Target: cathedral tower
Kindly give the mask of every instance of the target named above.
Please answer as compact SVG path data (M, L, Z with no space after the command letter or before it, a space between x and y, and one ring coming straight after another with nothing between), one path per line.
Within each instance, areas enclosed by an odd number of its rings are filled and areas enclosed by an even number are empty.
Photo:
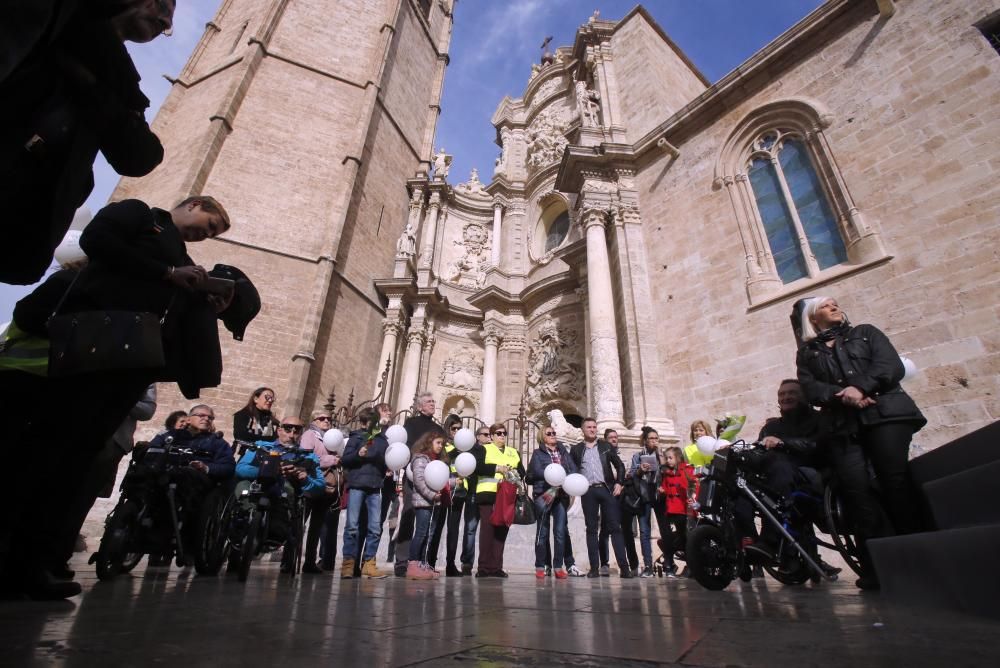
M225 237L192 246L193 258L210 268L215 261L239 266L253 279L261 293L264 308L240 344L222 337L225 369L222 387L205 393L222 417L239 408L257 385L271 385L279 395L278 413L308 413L332 386L367 393L377 367L384 309L371 279L393 265L396 242L407 220L408 197L399 184L429 168L452 27L452 0L223 0L152 124L167 150L163 164L145 179L122 179L111 199L136 197L165 209L192 194L209 193L225 204L234 224ZM179 394L165 388L160 400L165 410L178 407Z

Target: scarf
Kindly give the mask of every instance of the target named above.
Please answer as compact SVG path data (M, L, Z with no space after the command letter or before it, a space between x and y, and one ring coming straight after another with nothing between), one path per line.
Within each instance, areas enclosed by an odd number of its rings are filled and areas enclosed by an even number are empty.
M835 339L844 337L850 330L851 326L846 317L841 323L817 333L816 340L822 342L827 342Z

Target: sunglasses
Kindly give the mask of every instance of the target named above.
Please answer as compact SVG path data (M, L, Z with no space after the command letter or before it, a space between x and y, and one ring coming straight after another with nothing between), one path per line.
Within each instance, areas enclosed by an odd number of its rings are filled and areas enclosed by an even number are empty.
M506 435L506 431L497 431L492 433L494 434L492 435L499 436L504 436Z
M272 395L262 395L262 397L263 401L268 402L274 402L276 398Z
M450 429L450 431L455 432L459 430L461 428L458 426L452 426Z
M556 432L552 431L548 431L544 432L545 437L546 436L555 436L556 434Z
M482 433L478 433L477 436L482 437L488 437L491 435L487 432L480 432Z
M332 420L329 416L319 416L314 419L314 421L323 421L328 422Z
M283 430L287 432L300 432L304 429L302 425L286 424L281 424L280 427Z

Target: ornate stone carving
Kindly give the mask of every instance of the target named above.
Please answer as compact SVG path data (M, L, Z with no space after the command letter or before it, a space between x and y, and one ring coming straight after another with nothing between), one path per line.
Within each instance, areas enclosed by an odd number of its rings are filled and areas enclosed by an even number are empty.
M444 279L465 287L481 288L485 285L486 271L490 265L491 251L491 245L487 228L481 224L474 222L465 225L462 231L462 240L453 243L462 247L462 254L460 258L449 264Z
M623 410L620 389L620 379L614 377L619 373L617 350L612 347L615 342L597 339L591 347L591 374L595 411L598 416L621 416Z
M391 334L397 336L402 332L403 326L401 322L397 319L391 319L387 317L387 318L383 320L382 326L384 335L389 335Z
M483 365L481 357L478 352L469 347L463 347L455 352L444 361L438 379L438 384L445 387L464 390L480 390L482 386Z
M580 119L582 127L600 127L600 95L596 90L588 88L587 84L585 80L576 80L574 87L576 100Z
M546 402L556 400L577 400L583 398L585 390L586 372L580 361L584 358L576 333L568 329L560 329L555 320L549 315L545 315L539 327L536 340L530 345L526 385L524 398L526 406L533 409L540 409Z
M486 345L498 346L503 337L502 332L497 326L487 326L483 328L482 336L483 340Z
M621 202L614 207L614 221L616 225L624 225L639 224L641 221L641 216L637 205Z
M557 90L561 88L563 83L562 78L556 77L543 83L534 94L530 104L529 109L533 109Z
M580 192L587 193L602 193L615 194L618 190L617 184L611 181L593 178L586 178Z
M481 198L489 198L492 196L486 192L482 183L479 178L478 171L476 168L472 168L468 182L457 185L454 190L467 196Z
M412 257L416 254L416 231L411 221L407 223L405 228L397 242L397 251L396 256L401 258Z
M528 128L527 163L530 167L537 168L546 166L556 162L561 158L564 149L568 142L564 134L566 130L566 124L565 111L558 107L550 107L539 114Z
M412 327L407 336L408 344L416 344L420 346L423 346L427 338L425 333L422 328L414 330Z
M558 440L565 443L573 443L578 442L583 439L582 430L571 425L566 419L562 410L554 409L546 413L550 425L555 431Z
M442 146L433 157L434 179L437 180L444 180L448 175L453 158L453 156L445 153L445 150Z

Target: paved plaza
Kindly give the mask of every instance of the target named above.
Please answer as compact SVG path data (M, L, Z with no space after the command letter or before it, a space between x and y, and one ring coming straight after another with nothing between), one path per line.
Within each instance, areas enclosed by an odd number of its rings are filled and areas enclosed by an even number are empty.
M247 584L240 584L233 576L199 577L189 570L140 567L111 583L100 583L80 556L74 562L85 593L63 603L0 602L0 665L133 666L265 666L326 665L369 666L709 666L852 666L994 666L1000 645L1000 624L970 617L893 606L876 596L860 594L849 582L791 588L766 579L716 593L705 591L695 581L587 579L537 581L530 573L515 573L508 579L445 579L429 583L398 579L345 581L325 575L293 577L278 574L277 563L256 563Z

